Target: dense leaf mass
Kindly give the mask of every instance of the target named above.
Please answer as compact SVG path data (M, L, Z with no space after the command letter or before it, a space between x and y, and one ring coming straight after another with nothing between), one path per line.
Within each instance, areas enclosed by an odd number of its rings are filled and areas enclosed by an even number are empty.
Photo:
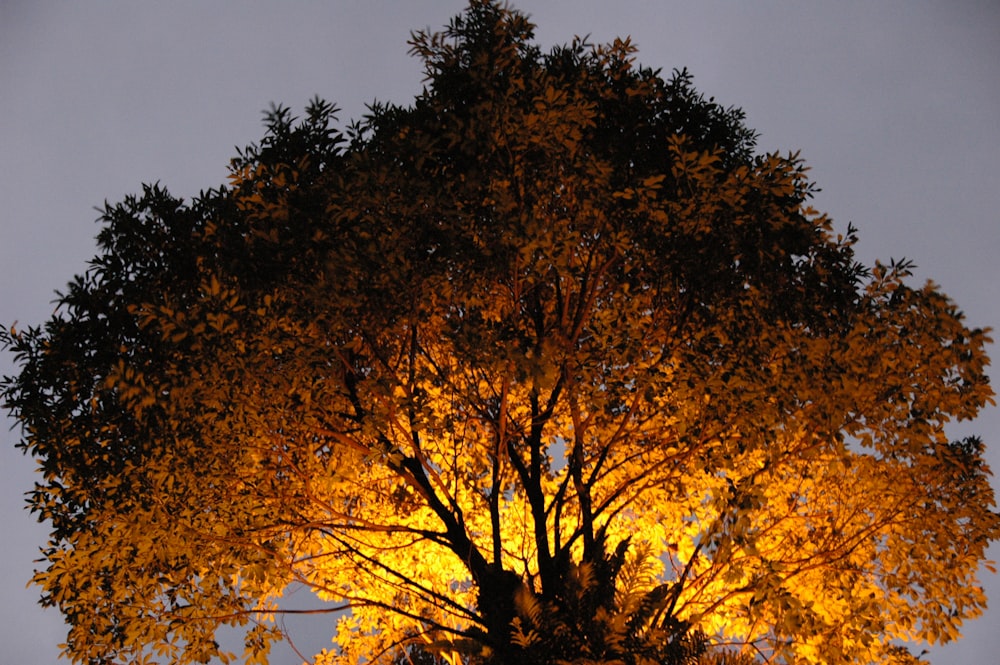
M103 211L98 256L59 298L59 311L42 327L1 333L20 369L2 385L5 403L23 425L23 448L39 460L41 476L29 504L53 531L35 582L70 623L66 652L77 663L232 660L215 637L222 624L247 627L244 662L263 662L290 606L281 593L303 585L327 603L335 645L315 662L623 663L742 662L911 662L897 641L947 641L986 604L975 575L1000 527L978 440L948 441L946 422L973 418L990 399L984 331L967 329L955 305L932 285L910 286L906 262L863 268L853 258L854 231L837 236L829 219L807 206L812 188L798 155L760 154L742 113L698 94L685 70L666 77L636 64L628 40L596 47L579 40L543 54L524 15L491 2L476 0L442 32L413 34L412 51L426 64L426 87L410 106L379 105L342 132L331 104L315 99L300 120L280 106L267 114L267 135L233 159L229 183L186 204L156 185Z

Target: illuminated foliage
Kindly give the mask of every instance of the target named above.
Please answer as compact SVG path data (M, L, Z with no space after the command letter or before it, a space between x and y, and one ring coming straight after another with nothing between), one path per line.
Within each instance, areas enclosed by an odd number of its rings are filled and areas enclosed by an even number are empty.
M910 662L894 641L947 641L986 604L975 575L1000 528L978 440L948 441L944 424L973 417L990 399L984 331L967 329L955 305L932 286L910 287L906 262L863 268L852 259L853 229L837 236L829 219L807 207L812 187L797 155L758 154L742 114L698 95L685 71L667 78L635 64L628 41L595 48L578 41L543 55L533 44L526 17L496 4L476 1L441 34L415 33L412 51L426 63L426 89L410 107L378 106L344 133L334 128L334 107L317 99L300 121L281 107L267 115L267 136L233 160L230 183L186 205L157 186L104 210L99 256L59 299L59 312L42 328L2 333L21 370L2 384L6 404L24 425L22 445L41 465L30 507L53 528L35 583L71 624L66 652L79 663L231 660L215 637L222 624L247 627L245 662L265 662L292 587L307 587L329 606L334 647L316 662L624 663L741 662Z

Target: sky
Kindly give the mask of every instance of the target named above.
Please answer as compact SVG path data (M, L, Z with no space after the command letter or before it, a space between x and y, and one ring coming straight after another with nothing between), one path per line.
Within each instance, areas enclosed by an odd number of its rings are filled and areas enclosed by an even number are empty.
M439 28L464 8L464 0L193 1L95 0L87 2L0 0L0 324L38 325L51 315L53 296L95 255L96 207L140 191L142 183L158 182L184 198L224 182L234 150L262 138L262 113L273 101L299 110L316 94L341 106L343 121L359 117L371 100L407 103L421 90L422 71L406 45L411 29ZM1000 169L995 165L1000 146L1000 4L992 0L837 2L606 0L522 0L513 4L533 17L538 42L546 48L584 34L599 43L630 35L638 46L640 63L665 70L688 67L699 90L724 104L742 107L763 151L800 151L821 190L813 203L845 231L849 221L859 229L858 257L866 263L904 257L917 262L917 280L932 279L960 305L972 327L1000 325ZM0 444L0 661L25 665L53 664L66 631L57 612L39 608L37 589L25 587L48 533L23 509L23 494L32 488L34 463L14 448L18 432L1 427ZM993 609L963 629L964 639L924 656L934 665L989 665L1000 662L1000 577L983 572ZM1000 471L1000 409L994 407L952 434L982 434L992 466ZM300 646L314 651L328 646L329 628L315 622L301 630ZM286 649L271 659L275 665L297 662ZM13 373L10 355L0 355L0 374ZM1000 545L993 545L990 557L1000 559Z

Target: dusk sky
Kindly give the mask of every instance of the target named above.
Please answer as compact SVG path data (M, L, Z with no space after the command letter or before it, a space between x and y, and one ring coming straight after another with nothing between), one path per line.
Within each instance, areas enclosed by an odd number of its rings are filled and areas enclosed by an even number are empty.
M298 111L316 94L340 106L344 123L363 114L365 103L377 100L406 104L421 90L421 63L407 55L410 30L440 27L466 6L462 0L174 1L169 2L0 0L0 324L38 325L51 315L53 294L84 269L95 252L96 207L139 191L143 183L158 182L184 198L224 182L234 149L262 138L261 112L275 101ZM665 70L688 67L700 92L746 111L748 125L758 130L760 151L800 151L821 191L813 202L843 231L851 221L860 231L859 257L864 263L905 257L918 263L917 280L932 279L960 305L972 327L1000 326L1000 167L1000 4L996 0L923 2L678 2L626 0L522 0L513 4L533 17L538 42L546 48L588 33L594 43L631 35L641 63ZM33 486L33 462L13 448L18 432L1 428L0 439L0 663L39 665L54 663L65 632L59 614L39 608L36 588L25 588L48 532L23 509L23 494ZM1000 662L1000 577L983 571L992 610L964 628L965 639L924 656L934 665L994 665ZM975 422L955 427L954 436L978 432L988 444L991 466L1000 471L1000 409L992 407ZM300 645L311 652L328 646L332 628L314 622L301 629ZM271 658L275 665L297 662L287 649ZM13 373L12 358L1 355L0 374Z

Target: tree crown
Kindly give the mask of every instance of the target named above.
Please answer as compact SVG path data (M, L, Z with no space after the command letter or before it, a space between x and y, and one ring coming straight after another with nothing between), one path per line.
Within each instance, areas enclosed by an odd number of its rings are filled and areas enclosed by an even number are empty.
M334 648L316 662L411 659L506 663L674 663L757 654L781 662L907 662L894 640L945 641L986 605L976 572L1000 527L979 440L948 441L947 422L973 418L990 399L986 331L966 328L959 310L932 284L910 287L907 262L864 268L853 259L854 230L837 235L830 220L807 205L813 188L799 155L760 154L742 113L698 94L686 70L669 75L637 65L628 40L596 47L579 40L542 54L526 16L496 3L475 0L442 33L414 33L411 51L425 63L426 88L410 106L375 105L363 120L337 130L335 106L315 99L300 120L280 106L266 115L267 135L232 160L229 183L185 204L157 185L103 210L98 256L59 298L60 311L42 327L0 333L21 369L2 383L4 402L23 425L23 448L39 459L41 475L29 505L53 530L36 583L71 624L66 651L77 663L231 660L214 635L220 624L247 626L245 660L264 663L289 587L308 586L338 614Z

